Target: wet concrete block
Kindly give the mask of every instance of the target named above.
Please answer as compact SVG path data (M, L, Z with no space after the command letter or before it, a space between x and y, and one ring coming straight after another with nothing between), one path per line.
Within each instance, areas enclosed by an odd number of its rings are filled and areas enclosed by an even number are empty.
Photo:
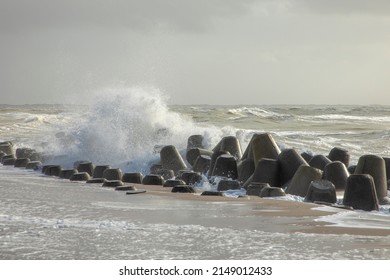
M307 193L304 200L306 202L324 202L333 204L337 202L336 190L335 187L332 182L325 180L313 180L310 185Z
M185 185L176 185L178 186L174 186L171 191L173 193L195 193L195 189L191 186Z
M241 182L245 182L251 177L255 170L255 165L253 159L245 159L241 161L240 161L237 166L238 174L238 180Z
M206 174L208 171L210 167L211 161L211 157L206 155L200 155L195 161L192 169L193 169L194 172L198 172L204 174Z
M131 173L124 173L122 177L122 181L126 183L131 183L142 184L142 181L144 177L142 173L138 172L133 172Z
M109 169L105 169L103 173L103 178L105 178L107 180L121 180L122 178L122 171L118 168L107 168Z
M271 134L267 133L262 133L264 134L258 134L253 137L251 143L251 147L253 155L253 157L255 165L257 165L259 161L260 160L264 158L275 159L277 159L281 151L280 150L278 146L274 140Z
M153 174L148 175L144 176L143 181L142 179L142 184L145 185L161 185L161 187L164 183L164 178L162 176Z
M39 161L31 161L26 165L26 169L37 170L42 166L42 163Z
M215 163L215 165L213 171L211 175L214 176L218 176L236 179L238 178L238 174L237 163L236 158L231 155L229 155L223 154L218 157Z
M271 186L278 187L280 186L280 165L278 160L266 158L260 159L255 170L253 174L252 181L251 180L252 184L254 182L267 183Z
M209 150L200 148L192 148L186 151L186 158L188 162L191 166L194 166L196 161L198 157L203 156L207 156L211 158L213 152Z
M325 156L323 155L316 155L310 160L309 165L315 168L319 169L323 171L326 165L332 162L331 161L331 160Z
M220 180L217 186L217 190L220 191L232 190L236 190L241 188L240 182L236 180L235 180L224 179Z
M350 155L348 151L348 150L338 147L334 147L329 153L328 158L332 161L338 161L342 162L348 169L350 162Z
M286 189L285 192L292 195L296 195L298 196L305 197L308 191L310 185L312 181L316 180L320 180L322 177L322 171L316 168L309 166L305 165L301 165L296 172L293 177L290 183Z
M371 175L374 181L375 186L376 190L376 193L378 197L379 204L390 204L390 200L387 196L387 184L386 171L385 162L383 158L375 155L364 155L360 157L356 168L354 174L367 174Z
M308 166L307 162L303 159L301 155L297 153L294 149L284 149L279 155L277 160L278 160L280 167L281 176L280 177L280 185L282 186L292 179L295 173L301 165L303 165Z
M20 167L18 168L22 167L25 168L30 161L30 159L28 158L17 158L14 163L14 167Z
M179 185L185 185L186 183L182 180L173 179L169 179L164 182L163 187L173 187Z
M183 180L187 185L193 185L202 181L202 177L199 173L191 171L186 171L188 172L184 172L180 175L179 179Z
M82 172L86 172L91 176L93 176L95 166L94 165L92 162L82 162L81 164L80 162L76 168L80 173Z
M162 148L160 152L160 158L161 164L163 169L169 169L173 170L176 175L179 170L186 169L187 167L182 157L179 152L176 148L175 146L170 145Z
M83 181L85 182L89 180L90 178L90 177L89 173L85 172L78 172L80 173L76 173L72 175L69 179L71 181Z
M78 173L77 169L65 169L61 170L61 171L59 175L60 178L65 179L70 179L74 174Z
M95 178L103 178L103 174L106 169L110 169L112 167L109 165L99 165L95 166L95 167L93 171L92 177Z
M339 161L333 161L325 166L323 176L324 179L329 181L333 183L337 191L338 190L343 190L346 188L347 180L350 174L349 173L344 163L343 163Z
M379 210L379 204L377 196L376 191L374 180L372 176L367 174L354 174L349 176L344 194L343 201L344 206L350 206L354 209L358 209L368 211Z
M57 176L57 178L62 170L62 167L59 165L49 165L51 166L47 166L46 170L45 168L45 172L44 174L48 176Z
M253 182L248 186L246 194L252 196L259 196L264 187L269 187L271 186L267 183L253 183Z
M263 198L268 197L275 197L286 196L286 195L285 191L281 188L277 187L273 187L267 186L262 189L259 196Z
M173 170L169 169L159 169L155 175L159 175L163 177L165 179L163 180L171 179L175 177L175 174Z
M107 180L103 183L102 187L115 188L122 186L124 186L124 183L120 180Z

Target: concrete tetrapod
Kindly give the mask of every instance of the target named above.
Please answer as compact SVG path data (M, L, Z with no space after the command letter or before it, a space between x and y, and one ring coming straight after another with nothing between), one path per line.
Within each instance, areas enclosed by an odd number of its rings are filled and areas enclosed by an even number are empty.
M15 160L14 167L21 167L25 168L30 161L30 159L28 158L18 158Z
M367 174L354 174L350 175L347 181L347 185L345 191L344 190L343 205L350 206L354 209L358 209L368 211L379 210L379 205L377 196L375 186L374 180L372 176Z
M153 174L148 175L144 176L143 181L142 179L142 184L145 185L163 185L164 183L164 178L162 176Z
M122 173L120 169L118 168L107 168L109 169L105 169L103 173L103 178L107 180L121 180L122 178Z
M255 182L257 183L251 183L248 187L246 194L249 195L256 196L260 196L260 194L263 189L264 188L269 187L271 186L267 183L259 183Z
M72 175L76 174L77 173L78 173L77 169L65 169L61 170L61 171L59 175L60 178L65 179L70 179Z
M163 187L173 187L179 185L183 185L187 184L182 180L174 179L169 179L164 182Z
M387 184L386 171L385 162L382 157L374 155L364 155L360 157L356 168L354 174L367 174L371 175L374 181L376 192L378 198L379 204L390 204L390 200L387 196Z
M301 165L296 172L292 179L290 183L287 187L285 191L286 193L303 197L305 197L312 181L316 180L320 180L322 177L322 171L313 167L312 167L305 165Z
M31 161L26 165L26 169L38 170L42 164L40 161Z
M308 166L307 162L303 159L304 158L293 149L284 149L279 155L277 160L278 160L280 167L280 175L281 173L280 180L280 185L283 186L289 181L292 179L295 173L301 165L303 165Z
M14 154L14 150L12 144L11 144L7 142L2 142L4 143L0 144L0 152L2 152L6 154L7 155L12 155Z
M338 147L334 147L329 153L328 158L332 161L339 161L343 163L346 167L348 167L350 163L350 156L349 152L345 149Z
M174 171L176 175L177 174L179 170L186 169L187 167L182 157L179 152L176 148L175 146L170 145L162 148L160 152L160 156L161 164L163 169L170 169Z
M183 172L178 179L180 179L184 181L187 185L193 185L202 181L202 177L201 174L198 173L193 171L186 171L188 172Z
M87 181L91 178L90 177L89 173L85 172L79 172L74 174L68 179L71 181Z
M212 151L206 149L198 148L192 148L186 151L186 158L188 162L193 167L198 157L203 155L211 157L213 153Z
M133 183L142 184L142 181L144 177L142 173L138 172L134 172L132 173L124 173L122 177L122 181L126 183Z
M253 159L247 159L249 158L242 160L239 162L237 167L238 171L238 180L242 182L246 182L247 181L249 177L251 177L253 173L255 170L255 165Z
M221 146L220 150L225 151L227 151L238 160L241 159L242 155L242 153L241 146L237 137L233 136L225 136L227 137L223 137L221 141Z
M47 168L45 170L44 174L50 176L57 176L57 177L59 176L61 171L62 171L62 167L59 165L49 165L51 166L47 166Z
M254 182L267 183L271 186L276 187L280 186L280 166L278 161L274 159L264 158L260 160L259 161L253 175L251 182Z
M350 175L344 163L343 163L339 161L335 161L326 165L324 170L323 177L325 179L333 183L337 191L338 190L344 190L346 186L349 175Z
M326 157L327 156L321 155L316 155L310 160L309 165L315 168L319 169L323 171L326 165L332 162L331 161L331 160Z
M80 162L76 168L80 173L82 172L86 172L91 176L93 176L95 166L94 166L92 162L82 162L81 164Z
M187 143L187 151L194 148L204 148L203 143L204 137L201 135L192 135L188 138Z
M200 155L195 161L195 162L192 169L193 169L194 172L198 172L203 174L207 173L210 167L211 161L211 157L206 155Z
M280 150L270 133L264 133L262 134L258 134L253 137L251 143L251 147L253 155L254 162L256 167L260 159L266 158L273 159L277 159L281 151Z
M156 174L153 175L159 175L163 177L165 179L163 180L171 179L175 177L175 174L173 170L169 169L162 169L158 170Z
M271 187L267 186L262 189L259 196L262 197L275 197L286 196L286 194L282 188L276 187Z
M96 165L93 171L92 177L95 178L103 178L103 174L105 170L111 168L111 166L109 165L98 165L97 167Z
M333 204L337 202L336 190L335 187L332 182L325 180L315 180L310 183L310 184L309 188L304 200L306 202L323 202Z
M212 173L211 176L217 176L226 177L234 179L238 179L238 174L236 158L231 155L229 155L223 154L218 157L215 163L215 165Z
M241 188L240 183L236 180L223 179L219 181L217 186L217 190L220 191L233 190L231 189L236 190Z
M31 156L35 153L37 152L33 149L29 148L17 148L15 152L16 159L17 158L31 158Z

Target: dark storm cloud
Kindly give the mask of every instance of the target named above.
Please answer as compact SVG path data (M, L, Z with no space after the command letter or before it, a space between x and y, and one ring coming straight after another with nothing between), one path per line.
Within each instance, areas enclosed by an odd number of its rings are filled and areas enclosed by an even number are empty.
M249 5L254 0L199 0L195 1L189 0L168 0L164 1L148 0L89 0L85 1L75 0L39 0L31 1L9 0L3 0L0 4L0 28L8 30L31 28L56 28L64 26L67 27L102 26L106 27L143 28L147 29L161 26L167 26L175 29L192 30L201 30L206 29L210 22L215 17L220 17L240 15L246 11Z

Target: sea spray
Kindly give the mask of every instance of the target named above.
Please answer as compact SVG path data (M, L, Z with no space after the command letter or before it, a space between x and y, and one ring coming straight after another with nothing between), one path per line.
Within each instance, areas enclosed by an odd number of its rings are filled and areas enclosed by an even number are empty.
M173 145L184 154L189 135L200 134L204 137L204 145L208 148L212 148L223 136L235 135L243 139L248 137L239 130L227 127L219 128L212 126L203 127L198 125L188 116L171 111L167 105L168 97L157 88L133 87L131 88L108 88L95 94L90 105L83 107L85 112L74 115L78 117L65 123L61 123L51 128L56 131L49 134L55 136L48 140L47 151L55 155L66 155L60 159L56 156L56 161L60 160L62 165L68 165L77 160L88 160L98 164L109 164L120 167L126 172L133 171L148 172L151 164L159 160L159 148L166 145Z

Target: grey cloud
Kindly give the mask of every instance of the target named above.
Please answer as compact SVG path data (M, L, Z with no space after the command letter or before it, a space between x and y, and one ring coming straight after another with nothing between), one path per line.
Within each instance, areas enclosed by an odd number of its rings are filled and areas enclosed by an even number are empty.
M248 7L255 0L199 0L195 1L189 0L169 0L165 1L151 0L90 0L86 1L72 0L38 0L32 1L26 0L22 1L18 0L3 0L0 4L0 24L2 29L10 30L30 28L71 27L81 27L91 25L95 26L100 25L106 27L112 27L139 28L147 29L162 25L177 29L191 30L201 30L206 29L214 17L235 16L246 12Z
M367 0L316 0L318 1L310 0L290 0L290 4L293 9L297 9L301 10L305 12L312 12L320 14L343 14L351 15L355 14L362 15L390 15L390 1L386 0L375 0L371 1Z

